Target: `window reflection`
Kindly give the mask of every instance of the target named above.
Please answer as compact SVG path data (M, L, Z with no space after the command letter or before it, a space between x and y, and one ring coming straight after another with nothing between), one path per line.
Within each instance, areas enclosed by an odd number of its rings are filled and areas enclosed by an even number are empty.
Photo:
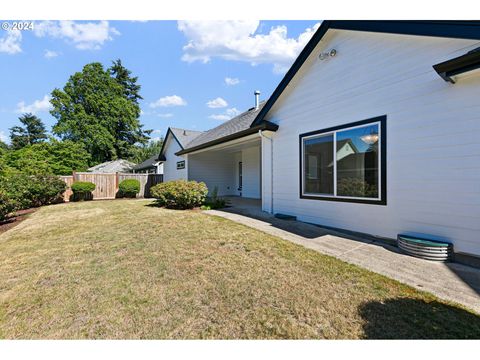
M333 134L329 134L305 140L304 145L304 162L305 166L304 187L305 193L326 194L334 194L334 190L333 163L334 159L333 155L334 143Z
M379 188L378 179L378 155L379 135L378 124L337 132L337 196L344 196L374 198L378 198L378 192Z

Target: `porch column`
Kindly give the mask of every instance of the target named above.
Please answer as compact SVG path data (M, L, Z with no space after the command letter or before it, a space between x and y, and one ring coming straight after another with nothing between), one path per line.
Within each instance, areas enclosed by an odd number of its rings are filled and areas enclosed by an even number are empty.
M273 200L272 196L273 184L273 165L272 161L273 153L273 140L270 136L266 135L261 137L261 178L262 184L261 188L262 210L269 213L273 213Z

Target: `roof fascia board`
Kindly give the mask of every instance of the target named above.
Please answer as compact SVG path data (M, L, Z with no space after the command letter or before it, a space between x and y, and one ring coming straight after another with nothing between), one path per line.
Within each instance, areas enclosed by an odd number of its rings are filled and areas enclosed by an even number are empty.
M274 124L270 122L264 121L259 125L246 129L242 131L231 134L218 139L213 140L208 142L191 148L183 149L174 155L182 155L187 154L192 152L210 147L249 135L253 134L261 130L267 130L274 131L278 130L278 125Z
M158 158L160 159L163 156L164 159L163 152L164 151L168 138L168 136L171 134L175 140L179 145L182 150L184 150L184 148L173 132L171 131L170 126L167 131L166 135L161 147Z
M480 39L479 27L479 23L474 21L448 21L434 20L426 21L416 20L407 21L397 20L364 20L358 21L336 20L331 22L331 28L345 30L363 31L372 32L388 33L409 35L426 36L454 38L469 39L477 40Z

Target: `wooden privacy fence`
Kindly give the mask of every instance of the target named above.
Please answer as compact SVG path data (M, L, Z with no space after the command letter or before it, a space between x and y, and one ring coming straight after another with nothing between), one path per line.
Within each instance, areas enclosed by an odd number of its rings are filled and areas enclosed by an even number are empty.
M137 179L140 183L140 191L137 197L150 197L150 188L159 183L163 182L163 175L159 174L145 174L123 173L101 173L79 172L74 172L72 176L63 176L59 177L67 184L67 189L64 195L64 201L69 201L72 194L71 185L75 182L79 181L95 183L96 189L92 192L93 196L93 199L115 199L117 195L120 182L126 179Z
M72 185L74 181L74 177L72 176L60 176L61 179L66 183L67 187L66 191L64 192L63 199L66 202L68 202L73 193L71 189L71 185Z
M163 174L144 174L122 173L118 173L118 183L126 179L134 179L139 180L140 184L140 188L139 197L147 197L145 198L151 197L150 188L158 184L159 183L163 182Z

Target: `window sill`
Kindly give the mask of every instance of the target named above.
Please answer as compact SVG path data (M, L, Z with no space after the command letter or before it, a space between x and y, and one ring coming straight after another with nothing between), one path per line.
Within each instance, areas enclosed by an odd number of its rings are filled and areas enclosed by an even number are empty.
M381 205L385 206L387 205L386 200L381 199L381 200L368 199L354 198L329 197L321 196L307 195L303 195L303 194L299 196L301 199L314 200L328 201L339 202L358 203L362 204Z

